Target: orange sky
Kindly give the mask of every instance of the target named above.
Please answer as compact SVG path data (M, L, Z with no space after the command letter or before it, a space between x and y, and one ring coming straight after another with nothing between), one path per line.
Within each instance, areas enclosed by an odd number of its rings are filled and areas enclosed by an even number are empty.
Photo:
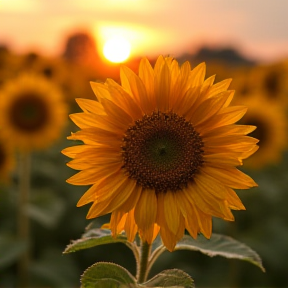
M245 55L264 62L275 61L288 56L288 0L282 0L144 0L42 0L0 0L0 43L9 43L10 47L18 52L25 52L31 50L39 50L43 53L52 55L59 54L63 47L66 35L77 29L88 29L96 37L100 50L106 37L114 33L122 34L131 41L133 55L146 56L162 54L178 55L185 52L193 53L204 44L223 47L229 45L239 49Z

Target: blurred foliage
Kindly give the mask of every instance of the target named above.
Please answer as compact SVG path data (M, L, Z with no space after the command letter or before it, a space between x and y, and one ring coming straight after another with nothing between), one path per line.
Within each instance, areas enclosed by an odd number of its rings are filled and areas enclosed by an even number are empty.
M257 268L245 262L217 257L211 258L194 251L186 251L164 252L157 260L150 273L150 277L165 269L181 269L193 277L197 287L281 287L288 286L287 266L288 250L288 215L286 190L288 186L288 158L287 147L281 147L279 162L268 163L264 166L246 171L258 183L259 187L248 191L237 191L247 210L234 212L236 221L232 223L214 219L213 231L231 236L253 248L261 257L266 270L264 274ZM89 207L76 208L76 203L87 189L87 187L69 185L64 181L75 173L64 164L69 160L59 152L72 144L66 138L76 127L70 122L60 138L52 147L44 151L32 153L31 189L30 202L26 210L31 220L31 244L30 287L80 287L80 276L86 268L99 261L113 262L125 267L131 274L135 275L135 260L130 250L120 243L90 249L67 255L61 254L69 242L79 238L83 233L86 226L91 222L85 219ZM83 66L68 59L49 59L33 53L26 55L16 55L1 47L0 52L0 88L6 80L11 79L24 69L32 69L44 74L62 88L70 107L70 113L79 111L73 98L80 97L94 97L88 81L102 79L100 68ZM263 66L256 65L227 67L218 60L213 63L212 59L207 65L207 76L217 74L216 82L229 77L235 78L230 87L243 92L236 93L237 101L241 102L242 97L253 97L255 90L265 97L271 97L271 88L274 92L273 98L283 110L287 118L288 80L288 61L271 65ZM0 288L16 287L17 275L17 260L28 244L17 240L17 211L19 178L17 168L18 156L15 154L15 167L9 174L9 181L2 181L0 187ZM107 215L94 220L94 225L99 227L110 219ZM280 78L276 80L268 77L270 71L281 71ZM243 87L239 81L243 79ZM195 66L197 61L190 63ZM115 75L115 68L111 74ZM269 91L263 92L268 87Z

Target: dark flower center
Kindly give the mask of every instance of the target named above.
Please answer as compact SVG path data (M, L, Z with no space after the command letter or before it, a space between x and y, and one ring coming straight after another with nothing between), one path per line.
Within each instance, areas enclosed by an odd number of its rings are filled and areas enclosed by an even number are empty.
M32 133L42 129L46 124L48 120L49 116L47 105L40 97L32 93L30 94L27 93L18 98L14 101L10 107L9 113L10 123L17 129L27 133L31 132Z
M46 66L48 67L44 67L42 71L43 75L47 78L49 79L53 78L53 77L55 73L55 72L52 67Z
M196 174L203 163L203 143L201 138L194 128L191 123L186 121L184 117L179 116L175 113L169 113L155 112L150 115L145 115L141 120L137 120L134 125L129 127L123 140L122 153L124 163L123 167L131 178L136 180L138 184L145 188L153 189L157 192L175 191L180 190L187 186L188 182L193 180L195 174Z
M280 86L280 75L276 71L272 71L274 72L271 72L267 75L266 76L264 80L264 87L270 96L274 98L275 97L277 97L277 95L280 91L281 87Z
M246 96L250 94L249 93L251 92L251 87L249 87L248 83L244 83L246 84L243 84L241 88L240 87L239 92L242 96Z

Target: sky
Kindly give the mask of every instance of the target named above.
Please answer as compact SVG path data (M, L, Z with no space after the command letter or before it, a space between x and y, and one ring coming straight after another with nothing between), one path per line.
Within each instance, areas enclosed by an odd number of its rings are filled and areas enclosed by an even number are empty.
M271 62L280 60L288 57L288 0L283 0L0 0L0 44L8 43L10 48L16 52L23 53L33 50L48 55L56 55L62 52L67 36L76 31L89 30L95 38L100 52L105 41L113 34L120 34L130 41L132 49L132 56L156 56L161 54L177 56L183 53L193 53L203 46L220 48L229 46L237 49L245 56L263 62Z

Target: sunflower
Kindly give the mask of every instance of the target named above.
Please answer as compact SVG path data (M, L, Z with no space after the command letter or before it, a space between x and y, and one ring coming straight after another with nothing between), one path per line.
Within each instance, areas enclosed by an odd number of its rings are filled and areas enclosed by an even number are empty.
M137 231L144 242L152 243L159 232L164 245L171 251L182 237L186 228L194 239L200 232L209 239L212 229L212 216L231 221L235 220L230 209L240 210L245 208L233 189L247 189L257 185L251 178L236 168L246 158L257 150L257 140L246 135L254 130L254 126L234 125L245 113L247 108L240 106L228 107L235 93L227 89L232 79L225 80L213 85L215 75L205 80L205 63L200 64L192 70L188 61L180 67L177 61L169 57L160 56L153 69L146 57L140 61L139 76L126 67L122 67L120 74L122 86L108 78L105 83L91 83L99 102L85 99L76 99L84 113L71 114L71 118L81 130L70 135L68 139L83 141L84 145L79 145L66 148L62 152L73 160L68 163L69 167L80 171L66 181L74 185L92 185L79 201L77 206L93 203L87 215L88 219L111 213L110 226L113 236L125 229L129 241L133 241Z
M23 74L14 79L12 79L3 86L0 97L0 125L3 138L16 148L27 151L28 150L45 148L59 138L59 135L62 131L63 126L66 124L67 110L66 104L63 102L61 93L56 86L42 77L30 74Z
M249 97L258 89L259 91L259 87L257 87L257 81L255 81L255 67L241 67L237 69L235 69L233 76L233 81L230 88L236 91L237 91L237 95L243 98Z
M258 83L259 93L263 94L271 103L276 102L280 103L280 105L284 105L287 109L288 100L287 96L288 90L287 80L288 74L288 65L284 62L285 61L265 66L259 66L255 68L254 75L254 79L255 83Z
M258 151L251 157L247 159L246 166L255 169L260 169L270 165L279 163L285 150L287 149L287 118L285 110L280 103L272 102L261 94L253 94L255 95L244 99L241 98L237 101L240 101L247 106L248 110L244 117L240 120L240 124L252 124L257 126L257 128L251 135L259 139L260 147Z

